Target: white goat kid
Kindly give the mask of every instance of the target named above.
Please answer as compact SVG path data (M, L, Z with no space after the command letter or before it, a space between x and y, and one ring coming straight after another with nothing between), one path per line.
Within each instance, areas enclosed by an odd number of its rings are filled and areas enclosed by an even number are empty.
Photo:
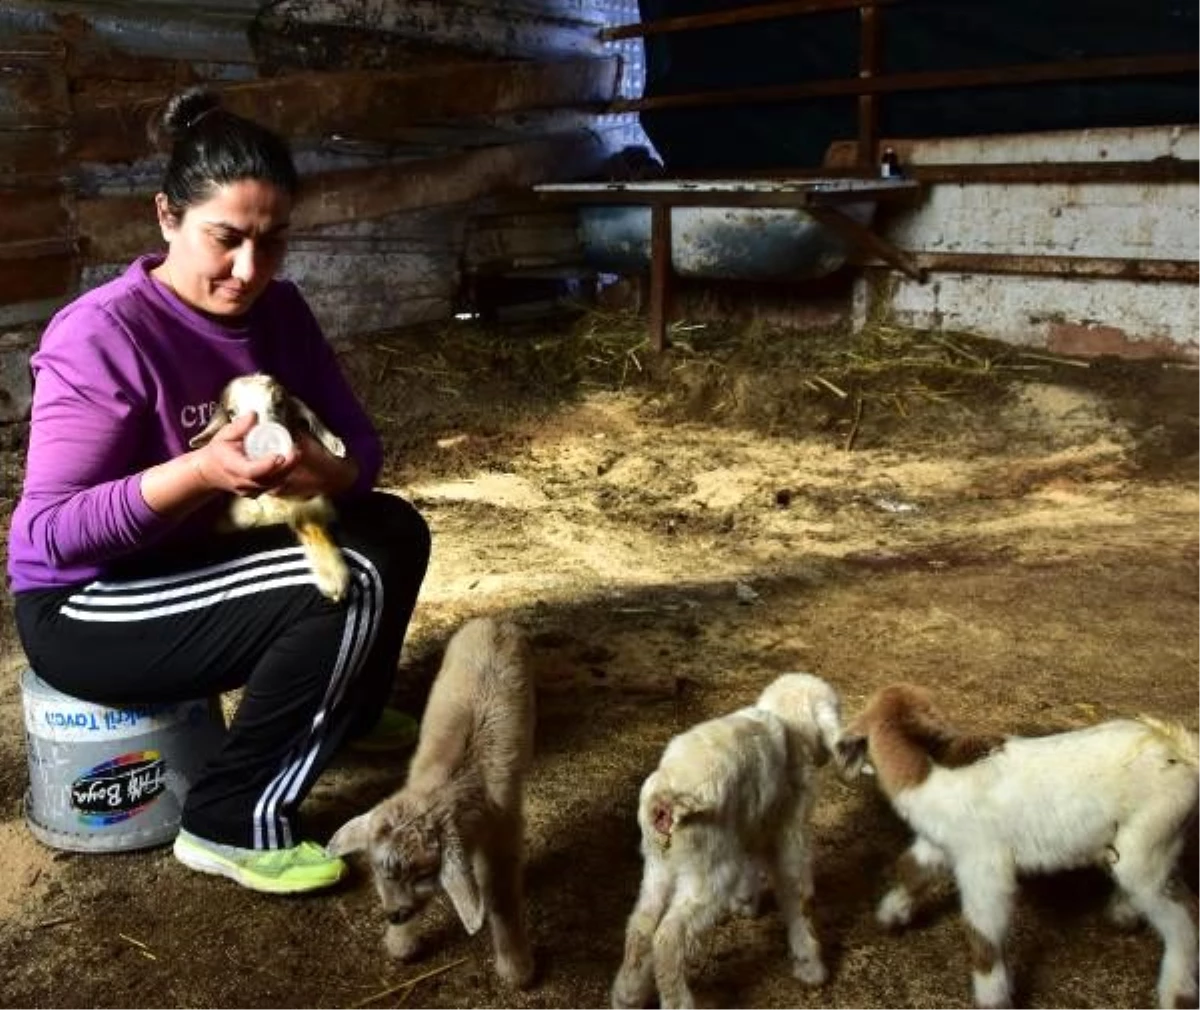
M613 1007L644 1007L657 986L662 1008L695 1005L686 977L687 961L707 932L728 915L754 911L765 878L771 879L787 929L795 977L808 984L821 984L827 976L808 913L813 894L811 816L816 794L816 767L827 760L840 738L839 700L833 688L820 678L800 673L782 675L764 691L754 705L693 727L669 741L658 768L645 780L640 793L638 817L641 830L644 872L638 901L628 921L624 958L611 990Z
M234 496L225 519L233 529L247 529L284 523L292 528L305 553L320 592L335 602L345 595L350 576L344 557L328 531L335 515L332 503L322 495L301 499L267 493L254 498ZM292 395L273 377L257 373L235 378L223 390L217 408L205 429L190 441L193 448L206 444L219 429L238 416L253 411L259 424L270 422L282 425L293 435L304 427L334 456L345 457L345 444L329 430L303 401Z
M390 954L407 960L420 948L416 916L441 885L469 934L475 934L488 918L499 977L512 985L525 986L532 978L534 966L523 914L523 779L532 759L535 702L525 640L514 624L480 617L465 624L451 639L430 695L405 786L371 810L349 821L336 832L327 848L336 855L367 852L378 894L388 922L384 944Z
M1046 872L1093 865L1106 868L1118 886L1109 914L1123 924L1143 915L1160 935L1165 946L1157 985L1161 1007L1197 1005L1197 936L1195 902L1174 874L1186 827L1197 810L1197 735L1151 719L1115 720L1084 729L1035 738L966 736L953 731L923 688L898 683L878 691L848 727L840 747L846 768L860 768L868 755L883 793L917 837L896 865L897 883L878 904L877 917L883 925L899 927L909 923L920 900L940 875L951 873L958 887L971 955L975 1002L982 1007L1011 1007L1012 991L1002 952L1020 872Z

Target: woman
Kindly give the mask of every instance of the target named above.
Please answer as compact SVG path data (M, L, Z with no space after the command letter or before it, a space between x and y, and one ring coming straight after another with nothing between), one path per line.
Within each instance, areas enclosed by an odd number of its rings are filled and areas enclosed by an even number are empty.
M36 383L24 489L11 523L8 566L20 639L36 673L61 692L102 704L175 701L245 688L222 747L188 791L174 853L183 864L267 892L298 892L328 886L342 877L345 864L300 835L296 809L342 742L366 731L385 737L401 714L383 710L429 557L429 529L410 504L372 489L383 459L379 438L344 377L308 306L292 284L274 278L284 256L298 178L287 144L269 130L225 110L211 92L194 89L170 100L161 122L173 146L155 207L168 253L140 257L119 278L84 295L54 316L31 362ZM250 461L242 447L255 415L240 416L198 450L188 442L206 427L222 387L235 376L256 371L272 373L347 445L346 458L333 457L314 439L302 435L285 455ZM352 570L351 589L339 604L318 592L294 535L285 526L218 534L213 525L234 496L253 496L268 491L304 497L320 493L335 499L340 519L335 534Z

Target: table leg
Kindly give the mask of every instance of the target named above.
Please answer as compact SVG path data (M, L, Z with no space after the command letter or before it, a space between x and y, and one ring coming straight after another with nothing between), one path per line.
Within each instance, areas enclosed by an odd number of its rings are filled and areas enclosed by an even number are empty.
M670 218L671 210L668 205L655 203L651 208L650 292L649 315L649 338L651 351L661 353L667 346L666 330L668 321L670 294L670 281L672 273L671 254L672 244Z

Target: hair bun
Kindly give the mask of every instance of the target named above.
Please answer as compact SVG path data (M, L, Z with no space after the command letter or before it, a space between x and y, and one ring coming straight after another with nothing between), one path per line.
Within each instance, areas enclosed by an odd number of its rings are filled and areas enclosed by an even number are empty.
M198 86L177 94L169 100L161 117L159 136L165 135L171 142L180 140L198 126L208 115L221 107L221 100L218 94L202 86Z

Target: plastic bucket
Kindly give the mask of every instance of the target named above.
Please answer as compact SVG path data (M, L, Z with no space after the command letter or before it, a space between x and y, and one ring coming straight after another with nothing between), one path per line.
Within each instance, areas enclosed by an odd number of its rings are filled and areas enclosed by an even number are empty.
M63 695L27 669L21 679L30 783L25 799L25 817L32 834L47 846L73 851L106 852L146 848L172 841L178 831L184 797L207 759L217 747L225 731L218 698L113 708Z

